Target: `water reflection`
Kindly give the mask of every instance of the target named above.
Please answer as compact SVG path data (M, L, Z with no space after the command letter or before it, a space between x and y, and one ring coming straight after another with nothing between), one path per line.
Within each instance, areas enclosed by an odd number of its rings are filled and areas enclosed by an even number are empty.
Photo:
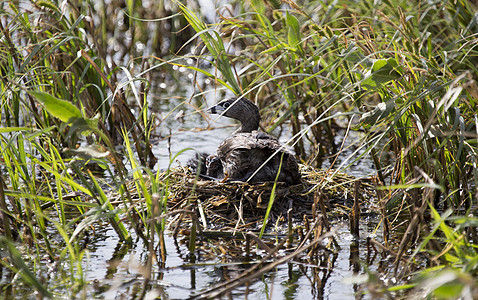
M151 279L147 279L145 268L149 251L139 240L131 246L121 243L112 230L106 230L98 236L103 241L98 241L97 246L91 250L89 269L86 273L86 279L95 283L95 296L109 299L121 296L133 297L143 294L156 295L167 298L183 299L192 297L218 284L236 277L262 258L263 253L255 251L250 257L244 256L238 261L241 249L236 249L237 254L230 254L225 241L221 242L209 239L201 242L216 251L216 255L212 255L199 247L197 252L191 255L187 246L187 241L178 241L165 234L167 249L166 261L152 265ZM345 227L338 232L336 238L342 250L332 251L322 247L311 255L304 255L281 265L246 284L229 292L231 298L240 298L261 299L265 298L294 299L356 299L355 293L361 286L344 283L344 279L361 273L360 264L368 259L364 240L355 244ZM244 244L242 239L238 245ZM368 228L362 228L365 232Z

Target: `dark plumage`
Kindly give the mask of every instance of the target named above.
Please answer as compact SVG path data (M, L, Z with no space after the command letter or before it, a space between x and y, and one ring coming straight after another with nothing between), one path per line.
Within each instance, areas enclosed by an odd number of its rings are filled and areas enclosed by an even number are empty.
M206 175L212 178L219 179L223 179L224 177L224 173L222 164L218 156L213 154L214 155L209 155L206 159Z
M217 150L217 156L221 162L224 174L231 180L255 182L274 181L281 165L278 181L285 182L289 184L295 184L300 182L300 175L298 169L298 165L293 153L284 147L273 137L263 132L258 131L260 118L259 110L255 104L244 98L238 98L234 97L220 102L207 110L211 113L218 114L241 121L241 127L231 136L225 139L219 146Z
M219 179L223 179L224 177L223 167L221 162L217 155L213 154L209 155L206 153L196 153L193 158L189 159L186 164L190 168L194 174L199 174L201 177L212 180Z
M208 156L208 154L206 153L202 153L196 152L194 157L188 160L186 164L193 172L194 173L198 173L198 170L200 175L206 175L207 169L206 161Z

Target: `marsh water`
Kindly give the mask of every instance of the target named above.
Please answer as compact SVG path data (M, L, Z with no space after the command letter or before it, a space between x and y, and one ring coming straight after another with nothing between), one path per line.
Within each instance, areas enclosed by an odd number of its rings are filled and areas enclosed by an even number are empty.
M122 248L112 229L105 229L99 236L103 236L95 242L95 249L90 249L89 268L86 275L88 280L92 280L96 289L94 296L99 298L116 299L128 298L136 296L136 291L146 287L149 291L145 299L151 299L159 295L162 299L186 299L213 286L226 280L227 276L232 276L246 269L261 257L261 253L257 253L257 258L251 258L249 262L231 260L226 254L211 258L207 254L203 259L200 254L195 262L191 262L187 245L174 240L170 235L166 235L167 253L167 259L163 266L157 266L153 267L152 279L147 281L143 278L144 273L141 267L145 264L147 251L139 241L134 247L121 254ZM291 261L278 267L252 282L248 286L235 289L230 295L235 299L355 299L356 283L360 278L361 271L354 273L356 266L351 256L350 246L352 239L347 227L342 227L336 236L337 240L341 246L341 250L324 257L322 264L313 265L304 258ZM359 251L361 260L365 261L365 243L363 238ZM374 230L373 226L363 225L361 229L362 233L369 234Z
M231 247L235 239L215 239L199 237L198 248L193 257L188 248L188 236L179 236L176 240L169 231L165 236L166 260L161 263L153 262L151 278L146 278L145 266L150 252L139 237L131 245L123 244L107 221L95 226L94 233L85 246L87 251L83 261L84 278L91 284L84 289L87 293L78 297L105 299L132 299L137 298L186 299L194 296L221 282L238 275L265 256L265 252L257 249L247 257L241 247ZM152 88L148 96L148 105L156 124L151 141L153 152L158 160L155 170L159 171L185 164L196 152L213 153L221 141L235 131L235 123L230 120L207 115L204 110L229 94L220 90L208 79L192 73L185 68L172 67L170 71L174 76L166 75L151 82ZM275 268L245 285L233 290L228 296L234 299L355 299L359 281L363 279L364 270L357 261L367 262L365 241L368 236L375 236L378 220L370 217L361 221L361 237L358 248L358 253L353 250L354 240L350 234L347 220L335 219L331 227L337 230L335 237L340 247L332 251L321 252L317 257L300 256ZM371 160L365 158L347 168L344 172L357 177L367 177L374 173ZM274 238L275 232L268 232L271 245L285 237L279 234ZM278 139L283 142L290 138L285 125ZM345 149L341 157L353 157L352 153L356 148ZM25 289L22 298L34 297L30 291ZM6 270L2 275L2 284L9 280ZM337 144L342 143L343 133L336 136ZM346 146L357 137L349 136L345 142ZM339 160L334 165L348 164ZM184 148L189 150L176 157ZM195 89L199 81L201 92ZM327 160L322 167L329 167ZM204 7L207 1L200 1ZM68 295L73 298L78 295Z
M231 253L220 248L228 249L231 239L200 239L197 254L193 257L189 254L187 237L174 239L170 231L165 237L167 255L165 263L153 265L151 279L145 280L143 267L146 263L148 252L140 238L131 247L121 244L113 229L105 223L105 227L97 229L95 238L90 244L86 279L94 283L94 296L100 298L115 299L134 296L139 290L148 291L145 298L180 299L189 298L245 270L265 255L259 251L249 256L240 253L241 248L235 248ZM247 285L234 290L229 296L235 299L355 299L356 283L363 272L353 257L352 236L349 232L348 220L334 220L333 228L338 228L336 238L340 246L340 250L323 254L315 260L305 257L293 260L278 267ZM172 161L172 166L183 165L194 155L195 151L213 153L221 141L235 130L234 122L228 119L199 113L190 106L208 107L220 99L216 98L214 91L199 100L187 100L187 95L191 95L191 84L185 81L174 89L159 89L151 101L151 109L157 111L161 124L153 141L153 150L158 160L158 170L166 169ZM361 223L361 238L358 251L359 261L366 261L365 243L367 236L374 236L378 220L371 217ZM372 161L363 158L360 163L352 165L347 171L351 175L365 177L373 174ZM192 148L172 160L177 153L186 148ZM344 157L351 153L354 149L350 147ZM161 115L162 111L170 112L166 115ZM344 137L338 136L338 143ZM288 138L286 133L281 139Z
M85 245L87 251L83 261L84 277L89 284L85 289L85 298L112 299L131 299L142 296L146 299L186 299L194 296L221 282L238 275L267 254L261 250L256 249L249 255L245 255L243 247L244 241L238 237L239 242L235 245L235 238L208 238L198 237L198 247L193 257L188 248L188 235L179 235L176 240L169 231L165 236L165 244L167 253L165 262L153 262L151 278L146 279L145 265L150 252L139 237L130 245L122 243L113 229L106 221L95 226L94 233ZM245 285L233 290L228 297L235 299L355 299L357 290L365 272L360 263L368 261L365 241L370 235L380 240L375 234L378 220L373 217L365 217L361 223L361 237L357 251L346 219L334 219L331 227L337 230L335 237L340 247L332 251L325 251L314 257L300 256L275 268ZM172 166L184 165L197 151L210 153L214 152L221 141L235 130L236 123L226 118L219 118L198 112L197 106L202 110L220 100L219 93L212 89L202 97L188 99L193 93L192 82L188 81L187 72L180 82L172 82L166 86L159 85L149 100L150 108L158 118L158 123L152 139L153 151L158 160L156 170L160 171ZM357 177L367 177L374 173L371 160L366 158L350 166L345 172ZM268 243L274 244L285 237L281 231L274 237L275 231L269 231ZM345 149L343 157L350 157L356 146ZM357 136L350 136L344 143L347 147ZM280 140L288 139L288 133L283 130ZM344 136L338 135L336 143L341 143ZM191 149L176 157L176 154L187 148ZM23 297L29 298L29 291L25 290ZM4 274L3 281L10 277ZM372 271L378 267L369 266ZM337 166L341 164L339 159Z

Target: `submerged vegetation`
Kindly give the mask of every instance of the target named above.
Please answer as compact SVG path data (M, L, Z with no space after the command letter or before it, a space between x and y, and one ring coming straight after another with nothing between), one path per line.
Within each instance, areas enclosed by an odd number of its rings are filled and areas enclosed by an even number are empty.
M166 111L154 111L152 101L162 82L171 87L191 83L195 93L173 103L193 108L200 115L209 96L245 95L261 108L263 130L287 138L302 164L326 171L306 173L333 177L329 181L317 179L303 192L312 196L310 211L293 220L284 220L284 236L266 240L265 233L275 225L271 208L280 187L275 184L265 185L268 192L262 195L264 219L240 228L230 226L231 236L244 235L247 252L252 242L269 254L225 286L191 292L210 297L227 294L284 262L302 256L307 266L316 265L331 272L330 262L319 255L338 251L322 197L326 185L368 156L377 172L356 177L356 187L366 180L373 182L374 197L367 209L380 217L383 242L368 238L367 245L390 263L389 269L373 268L374 258L359 272L357 293L367 293L374 297L400 297L412 292L425 297L473 299L478 296L477 210L478 186L478 19L476 1L449 0L409 1L303 1L252 0L248 1L221 1L214 21L202 16L198 1L128 1L124 3L83 1L5 1L0 3L0 93L1 97L0 158L0 221L1 291L6 297L27 296L28 287L45 297L63 296L88 298L99 291L91 289L86 274L90 241L101 228L111 228L125 247L141 242L147 251L136 292L142 297L162 288L160 271L167 258L165 232L170 228L188 238L189 259L193 264L202 238L207 236L201 200L228 201L211 194L205 199L198 196L205 184L189 172L178 179L175 159L188 149L171 154L167 164L158 163L153 150L156 140L164 137L164 123L173 113L175 104ZM182 208L171 206L183 178L191 178ZM360 216L350 203L342 203L340 208L356 222ZM176 70L187 69L191 75L186 79ZM354 208L360 207L356 193ZM257 235L248 231L262 229Z

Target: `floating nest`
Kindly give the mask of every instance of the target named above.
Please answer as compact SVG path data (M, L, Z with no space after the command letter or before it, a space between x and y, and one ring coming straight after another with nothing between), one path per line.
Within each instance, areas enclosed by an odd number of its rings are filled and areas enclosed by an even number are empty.
M354 195L358 195L362 203L372 197L374 192L371 184L363 180L357 185L357 179L350 175L332 170L314 170L313 168L301 165L300 170L302 177L302 183L297 185L289 186L283 183L268 182L251 184L243 182L221 182L199 178L187 167L179 167L171 170L161 175L161 181L169 180L169 194L168 205L171 211L189 209L195 211L197 216L201 216L202 224L211 229L216 228L224 228L230 226L236 229L243 228L253 228L261 225L272 196L273 204L268 220L277 224L295 220L302 220L306 217L312 217L325 209L328 215L341 216L348 214L353 204Z

